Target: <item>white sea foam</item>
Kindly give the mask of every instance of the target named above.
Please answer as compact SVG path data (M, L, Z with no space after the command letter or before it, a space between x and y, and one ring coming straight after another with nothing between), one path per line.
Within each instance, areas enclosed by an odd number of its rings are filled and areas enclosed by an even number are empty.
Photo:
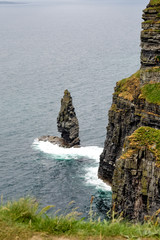
M86 171L85 177L86 181L86 182L88 185L92 185L96 186L97 189L102 189L107 191L111 191L111 187L105 183L100 179L99 180L97 174L98 170L98 166L94 166L96 167L90 167L85 169Z
M93 159L92 167L85 166L85 170L86 174L84 176L85 181L87 185L91 185L96 187L97 189L101 189L109 191L112 189L102 181L103 180L98 179L97 175L98 169L99 157L103 150L104 149L97 146L89 146L77 148L64 148L60 147L57 145L51 144L50 142L38 141L38 139L35 139L33 143L33 147L36 149L48 154L51 154L54 158L58 160L77 159L84 157L89 159Z
M38 139L35 139L33 143L34 148L35 148L46 153L51 154L57 159L74 159L72 158L77 159L81 157L85 157L87 158L96 160L97 162L99 161L99 157L103 149L99 147L95 146L82 147L78 148L64 148L60 147L57 145L51 144L50 142L38 141Z

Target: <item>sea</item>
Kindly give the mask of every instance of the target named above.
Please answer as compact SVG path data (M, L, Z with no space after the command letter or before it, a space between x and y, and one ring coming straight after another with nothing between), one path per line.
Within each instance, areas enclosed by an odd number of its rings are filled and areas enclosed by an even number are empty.
M34 197L39 202L41 207L53 204L55 206L54 210L62 214L72 211L76 206L86 220L90 215L91 206L95 216L105 218L111 206L111 187L97 177L99 157L103 150L108 120L108 111L112 102L112 96L116 82L131 75L140 68L140 36L142 17L142 10L148 5L149 0L12 0L0 1L0 194L4 201L16 200L22 197ZM57 117L60 109L61 99L66 88L70 91L78 120L79 119L81 148L64 149L48 142L39 142L38 137L45 135L61 136L57 129Z

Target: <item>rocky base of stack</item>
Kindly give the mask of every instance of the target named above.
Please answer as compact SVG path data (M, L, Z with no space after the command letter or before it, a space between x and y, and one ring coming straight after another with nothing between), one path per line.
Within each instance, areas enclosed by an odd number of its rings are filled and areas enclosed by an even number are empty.
M81 146L79 145L77 145L72 143L72 145L68 143L62 138L55 136L51 136L47 135L49 136L43 136L39 138L38 137L38 141L42 141L47 142L47 141L55 145L59 145L57 146L65 148L70 148L72 147L77 148Z

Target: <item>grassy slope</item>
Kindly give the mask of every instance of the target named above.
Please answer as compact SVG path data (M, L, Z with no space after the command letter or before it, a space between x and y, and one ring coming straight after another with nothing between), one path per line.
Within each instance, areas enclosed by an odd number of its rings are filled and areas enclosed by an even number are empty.
M145 98L149 103L154 103L160 105L160 83L155 83L153 84L147 84L142 87L141 92L142 92L141 97Z
M119 97L124 97L122 98L126 99L130 101L133 101L134 99L138 94L140 90L140 70L138 71L134 74L127 78L120 80L122 81L117 82L116 88L114 93L119 95Z
M160 0L150 0L150 5L155 5L160 4Z
M139 96L141 98L147 99L146 100L147 102L152 103L159 105L160 105L160 83L153 83L145 84L144 86L140 88L140 71L137 71L136 73L129 77L121 80L122 81L117 82L115 93L116 94L120 97L122 97L127 100L132 101ZM152 68L147 71L160 71L160 68Z
M0 206L0 240L7 240L20 239L26 240L28 239L37 240L68 239L75 240L82 239L92 239L90 240L98 239L111 240L120 239L146 239L147 236L150 240L154 237L160 237L160 228L156 223L151 221L143 225L138 224L136 225L124 222L120 218L116 219L113 215L111 221L93 221L91 218L87 221L77 219L77 213L74 209L69 215L56 217L57 216L50 217L45 214L45 211L50 208L48 206L40 211L37 203L34 199L28 198L23 198L17 201L8 203Z
M156 163L157 166L160 166L160 130L149 127L140 127L128 138L130 145L130 149L122 155L121 154L121 158L125 159L126 158L133 154L134 151L136 151L136 149L139 149L144 146L151 152L153 153L155 157L157 162Z

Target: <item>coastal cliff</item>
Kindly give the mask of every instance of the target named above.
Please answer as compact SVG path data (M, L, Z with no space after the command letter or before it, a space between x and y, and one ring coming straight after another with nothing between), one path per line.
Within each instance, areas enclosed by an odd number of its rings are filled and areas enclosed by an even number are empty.
M159 206L159 202L154 199L159 199L160 185L154 182L152 201L150 196L151 194L149 185L144 196L143 192L143 187L138 184L136 188L134 183L140 174L139 181L141 183L143 178L146 183L148 179L159 178L160 171L159 167L155 167L151 174L150 170L146 178L145 177L148 167L151 163L156 166L156 162L154 154L150 154L150 149L147 148L146 143L142 144L140 148L137 149L135 154L132 150L129 157L123 153L128 151L129 147L128 138L136 133L139 134L138 129L149 127L152 129L160 129L160 0L151 0L143 12L143 19L141 37L141 69L130 77L117 82L113 96L113 100L112 105L109 111L109 119L107 129L107 133L103 151L100 157L100 161L98 175L101 179L112 186L113 196L112 201L118 211L122 211L127 218L131 219L142 220L145 214L149 214L157 209L153 203ZM142 211L138 216L135 212L143 206ZM129 167L125 168L128 161L130 161ZM141 199L136 200L136 196L140 195ZM137 162L136 168L132 168L135 162ZM127 208L127 205L132 202L132 206ZM145 162L142 168L141 166L141 162ZM144 135L142 133L141 138L143 139ZM140 204L138 209L136 204ZM156 134L160 135L160 131ZM158 154L158 161L160 157ZM139 200L142 204L138 203ZM135 175L132 175L133 171Z
M113 194L112 199L115 206L115 210L118 214L123 212L123 216L129 219L136 221L143 221L145 216L152 215L160 208L160 130L148 127L140 127L130 136L126 138L122 152L122 154L119 159L117 159L113 176L113 181L112 188Z

